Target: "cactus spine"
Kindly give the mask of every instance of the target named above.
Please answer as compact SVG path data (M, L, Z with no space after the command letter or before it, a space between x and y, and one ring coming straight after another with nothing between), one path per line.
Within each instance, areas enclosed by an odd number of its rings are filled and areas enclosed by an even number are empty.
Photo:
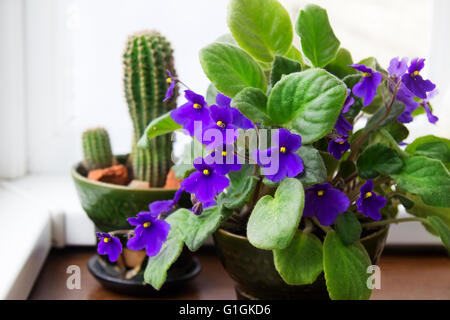
M139 180L148 181L152 187L163 187L166 177L170 169L172 146L170 134L158 137L149 141L150 149L140 149L136 147L136 143L143 134L146 127L152 119L156 118L166 113L176 105L177 88L175 88L173 97L167 101L163 102L168 85L166 69L170 71L175 78L176 74L174 67L173 51L168 41L156 31L144 31L131 35L128 39L123 57L124 67L124 84L125 94L134 129L134 138L131 159L135 178Z
M113 161L113 157L111 149L110 141L108 133L104 128L95 128L84 131L82 137L82 145L85 165L88 170L91 170L109 167L112 166Z

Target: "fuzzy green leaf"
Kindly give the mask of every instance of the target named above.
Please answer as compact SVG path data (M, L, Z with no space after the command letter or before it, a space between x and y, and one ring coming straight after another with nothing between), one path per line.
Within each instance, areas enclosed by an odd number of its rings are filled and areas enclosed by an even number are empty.
M293 39L293 29L289 14L285 8L276 0L232 0L229 5L228 10L228 25L233 35L233 37L240 46L258 60L265 62L271 62L275 54L282 55L290 49Z
M398 101L396 101L393 105L391 111L386 119L382 120L382 122L381 119L385 116L386 112L386 108L379 108L372 117L368 120L366 125L366 129L370 128L380 121L380 123L375 129L384 127L389 125L395 121L402 114L405 109L405 105L402 103Z
M144 279L146 283L148 283L158 290L160 289L166 280L167 275L167 271L171 266L177 259L181 253L183 248L183 239L182 235L180 231L176 226L172 226L170 219L171 220L168 216L167 221L170 225L171 224L171 228L167 240L163 244L159 253L154 257L149 258L144 274Z
M310 69L305 71L291 74L284 77L274 86L269 97L267 110L272 120L276 123L288 129L292 129L302 136L303 143L307 144L318 140L323 137L334 127L343 105L347 94L347 89L344 83L326 71L321 69Z
M225 95L232 98L240 91L247 87L252 87L261 89L265 92L267 87L265 77L262 69L254 59L244 51L238 47L228 44L216 42L207 46L200 51L200 62L204 72L217 89Z
M230 209L236 209L242 206L249 198L253 194L255 187L256 182L258 178L252 175L254 166L252 165L244 165L240 171L231 172L228 174L230 181L230 185L225 192L221 193L219 197L219 201L226 207Z
M304 192L302 184L298 180L291 178L286 178L280 184L273 197L269 195L262 197L256 205L249 219L247 227L247 236L250 242L257 248L269 250L286 248L289 244L294 236L303 212L304 202Z
M287 58L280 56L275 56L272 69L271 71L270 78L271 85L273 86L281 79L283 75L287 75L296 72L300 72L302 69L301 64L297 61Z
M169 133L182 128L182 127L173 120L170 116L170 112L169 112L161 116L152 120L145 130L143 135L140 139L137 144L139 148L149 148L149 140L158 136Z
M325 183L327 179L327 169L319 151L313 147L308 145L303 145L296 153L303 159L304 169L302 173L295 178L299 179L305 187L311 186L317 184Z
M386 127L386 131L390 133L391 135L395 140L397 143L404 141L409 135L409 131L406 126L401 123L396 121L397 122L392 123L390 126Z
M438 137L431 135L427 135L429 136L424 136L417 139L406 147L406 152L415 155L420 155L428 157L434 159L441 160L445 164L447 168L450 168L450 140L448 139Z
M306 234L299 230L296 233L289 246L284 249L278 249L273 251L275 268L286 283L292 285L299 285L312 284L323 270L323 251L321 242L314 234Z
M248 118L256 123L260 123L266 125L271 125L272 121L270 117L267 112L267 97L265 93L260 89L252 88L246 88L241 91L232 99L231 106L238 109Z
M359 221L352 212L347 211L339 215L336 222L336 231L339 237L345 245L351 245L359 240L362 232L362 227Z
M429 216L427 219L439 235L442 241L442 242L450 253L450 229L448 225L440 218L436 216Z
M330 25L326 10L316 5L307 5L305 9L301 11L296 23L296 31L301 39L301 43L304 55L310 60L314 67L324 67L329 63L334 60L338 51L340 44Z
M334 300L361 300L370 299L371 291L367 286L367 282L368 276L367 269L371 264L369 256L363 245L359 242L353 244L349 246L345 245L334 230L328 232L325 239L323 248L324 260L324 270L327 288L330 298Z
M357 74L357 70L348 66L353 64L352 56L348 50L344 48L340 48L337 54L335 59L327 65L325 69L329 72L337 76L338 78L343 79L347 76Z
M198 250L208 236L215 232L222 222L230 216L232 212L222 206L213 206L204 210L201 215L196 215L189 210L185 209L180 209L171 214L171 225L176 226L181 232L186 246L192 251Z
M387 175L399 172L403 166L403 161L399 156L396 151L382 144L374 144L366 148L363 153L359 157L357 162L358 172L360 176L364 179L371 179L376 178L380 174Z
M404 191L420 196L425 204L438 207L450 207L450 175L448 171L441 161L421 156L415 156L405 160L405 165L401 171L393 176L397 183L398 188Z

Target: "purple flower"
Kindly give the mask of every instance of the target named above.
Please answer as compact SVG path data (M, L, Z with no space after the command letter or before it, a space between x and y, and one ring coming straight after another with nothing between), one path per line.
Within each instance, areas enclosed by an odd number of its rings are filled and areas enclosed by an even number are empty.
M176 84L176 79L174 79L170 71L171 70L166 70L168 76L166 80L167 84L169 84L169 86L166 92L165 99L163 100L164 102L171 98L173 96L173 92Z
M389 68L388 69L389 74L392 76L396 79L400 78L406 71L408 67L408 57L403 57L400 61L399 57L394 57L396 58L391 59Z
M96 234L99 239L98 247L97 248L97 252L101 255L108 255L109 260L112 262L118 261L117 260L119 256L121 252L122 254L122 245L119 239L110 235L109 233L99 233L97 232Z
M203 132L198 132L198 128L195 128L195 122L200 122L202 126L202 130L207 127L211 125L210 113L209 109L203 96L197 94L189 90L185 90L185 96L188 102L176 109L171 112L171 117L174 121L180 125L192 136L199 137L201 138ZM197 129L197 132L194 130Z
M349 66L363 73L363 79L353 87L353 94L356 96L364 99L364 106L368 106L372 102L375 97L377 93L377 89L380 84L382 80L382 75L379 73L363 65L355 64Z
M364 216L372 218L374 220L380 220L381 216L380 209L386 205L386 199L381 196L376 195L373 191L373 180L369 180L361 187L360 192L361 192L360 197L357 201L358 211L362 213Z
M426 113L428 119L430 123L435 124L439 119L438 117L432 114L431 108L429 102L429 100L433 98L439 93L437 89L427 93L427 98L422 100L422 101L420 104L424 109Z
M237 140L238 134L237 127L233 123L233 113L231 109L232 108L213 105L210 108L211 121L209 126L205 129L205 135L203 138L203 142L209 142L206 148L208 150L214 149L224 144L232 144Z
M410 92L408 88L402 83L400 86L399 90L398 90L396 99L401 102L405 105L405 109L403 113L397 118L398 121L402 123L408 123L413 121L412 112L413 112L419 107L419 103L418 102L414 100L414 94Z
M138 251L146 248L146 254L150 257L156 256L161 249L163 242L166 241L170 230L170 225L166 222L157 218L159 214L150 212L141 212L135 217L127 218L130 225L136 226L135 231L135 236L128 240L127 247L132 250Z
M203 158L201 157L194 160L194 166L196 170L187 178L182 181L181 186L185 191L195 195L196 199L201 202L206 202L214 200L215 196L229 186L229 180L224 176L217 173L212 165L208 165Z
M350 149L350 144L347 140L347 137L338 137L333 139L329 142L328 151L331 154L337 159L340 160L343 154L344 153Z
M158 215L164 213L168 213L172 211L173 211L179 200L183 192L183 188L179 188L175 194L174 199L172 200L155 201L150 204L149 208L151 213Z
M303 217L316 217L323 226L328 226L334 223L337 218L339 213L343 213L348 209L350 202L346 195L341 191L332 187L329 182L325 184L318 184L306 190L305 197L305 205L303 213Z
M241 168L241 163L239 163L239 159L234 151L234 145L222 145L210 154L205 158L206 163L212 165L217 173L221 175L225 175L232 171L239 171Z
M262 150L255 150L252 155L257 161L260 166L263 167L265 176L270 180L276 182L281 180L286 177L290 178L295 177L302 172L304 168L303 161L299 155L295 153L302 145L300 135L290 133L288 129L278 129L275 133L272 142L277 141L279 142L269 149L261 151Z
M429 80L425 80L420 76L420 72L423 68L425 59L416 58L412 60L407 72L402 77L402 82L413 94L422 99L427 99L427 92L434 90L436 86Z
M216 102L218 106L231 108L232 112L232 118L233 116L232 124L244 130L251 129L254 127L253 123L246 117L236 108L231 107L231 98L230 98L220 93L216 96Z
M341 114L344 114L348 112L349 110L351 105L353 105L355 100L354 99L351 95L351 90L349 89L347 89L347 96L342 109Z
M348 135L348 131L354 130L353 129L353 125L349 122L346 119L342 114L340 114L337 121L335 125L335 129L340 135L344 135L344 136Z

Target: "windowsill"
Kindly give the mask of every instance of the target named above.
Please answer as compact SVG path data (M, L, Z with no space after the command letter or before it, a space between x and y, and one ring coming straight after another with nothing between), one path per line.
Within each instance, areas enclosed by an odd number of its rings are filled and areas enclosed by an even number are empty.
M0 298L19 299L26 298L39 272L51 246L59 247L95 245L94 226L83 210L79 202L76 191L70 176L32 175L9 181L0 181L0 218L3 229L8 231L0 234L0 256L5 257L6 262L0 268ZM387 243L389 245L409 245L440 244L439 238L430 235L419 223L405 223L397 225L392 224ZM401 211L400 216L408 216L407 212Z

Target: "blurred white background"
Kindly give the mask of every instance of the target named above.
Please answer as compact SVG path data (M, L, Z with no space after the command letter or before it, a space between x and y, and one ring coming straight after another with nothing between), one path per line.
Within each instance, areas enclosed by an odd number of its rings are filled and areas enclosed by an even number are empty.
M0 179L0 218L0 223L7 230L21 229L21 241L13 248L7 244L12 235L7 231L0 236L0 257L8 256L11 263L0 268L0 298L20 296L28 290L50 246L50 238L56 246L94 244L93 226L81 209L69 175L70 166L81 159L81 132L94 125L108 128L115 153L126 153L130 151L132 131L122 88L122 54L127 35L145 29L157 29L170 40L175 51L176 68L183 81L200 93L205 93L208 83L198 62L198 50L227 32L226 17L227 0L0 0ZM281 0L295 21L299 11L306 3L316 3L326 8L333 28L343 47L350 50L355 61L374 55L385 67L394 56L427 57L425 74L437 84L441 93L432 106L440 119L436 126L429 124L423 115L410 126L411 140L418 135L431 134L450 137L450 79L448 75L450 68L448 35L450 31L450 0ZM402 232L391 232L389 240L396 243L438 241L425 233L418 224L402 225ZM25 267L32 258L33 263Z

